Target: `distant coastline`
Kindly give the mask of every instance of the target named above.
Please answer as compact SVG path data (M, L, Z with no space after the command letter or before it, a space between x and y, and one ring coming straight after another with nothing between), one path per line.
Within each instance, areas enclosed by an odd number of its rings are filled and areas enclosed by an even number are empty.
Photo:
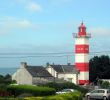
M0 75L4 75L9 74L11 75L15 73L18 68L13 68L15 67L11 68L7 67L9 68L0 68Z

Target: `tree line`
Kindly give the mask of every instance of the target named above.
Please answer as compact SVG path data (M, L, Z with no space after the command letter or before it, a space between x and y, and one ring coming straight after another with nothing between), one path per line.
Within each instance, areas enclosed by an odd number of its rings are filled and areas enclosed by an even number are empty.
M97 83L98 80L101 79L110 79L110 57L107 55L102 55L100 56L94 56L94 57L90 59L89 64L89 72L90 70L89 76L90 82Z
M9 84L16 83L15 79L13 82L11 75L7 74L8 75L0 75L0 91L6 90L6 88Z

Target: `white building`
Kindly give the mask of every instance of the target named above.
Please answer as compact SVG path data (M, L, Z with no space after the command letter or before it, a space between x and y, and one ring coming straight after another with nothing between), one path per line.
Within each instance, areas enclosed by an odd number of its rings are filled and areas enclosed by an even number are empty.
M79 73L76 69L74 65L69 65L71 64L65 65L53 65L55 64L51 65L47 64L47 67L46 68L49 73L54 77L59 79L63 79L67 81L71 82L75 84L78 84L78 73Z
M23 62L22 64L21 62L21 66L12 76L12 80L16 80L17 82L17 84L25 84L32 85L43 84L48 82L52 82L54 79L50 73L42 66L30 66L26 64L28 63Z

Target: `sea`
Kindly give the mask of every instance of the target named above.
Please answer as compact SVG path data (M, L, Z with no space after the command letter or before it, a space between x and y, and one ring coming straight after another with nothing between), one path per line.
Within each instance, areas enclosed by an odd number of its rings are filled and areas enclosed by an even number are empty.
M18 68L0 68L0 75L5 75L9 74L12 75L16 72Z

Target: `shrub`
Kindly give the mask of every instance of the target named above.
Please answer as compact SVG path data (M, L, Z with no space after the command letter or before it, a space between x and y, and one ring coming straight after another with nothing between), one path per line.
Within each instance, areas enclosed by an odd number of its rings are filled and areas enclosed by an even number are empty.
M0 84L0 91L6 91L7 87L6 89L7 85L3 84Z
M0 96L0 100L17 100L13 98L9 98L3 97L5 98L1 97Z
M34 96L46 96L55 94L55 89L47 87L42 87L27 85L10 85L7 87L7 91L11 92L12 95L17 96L24 93L30 93Z
M26 98L26 100L82 100L82 97L80 92L74 92L72 93L60 94L52 96L40 97L36 97Z
M54 88L57 90L55 91L59 91L63 89L69 88L77 90L83 93L84 95L87 91L88 93L88 89L82 87L74 84L74 83L67 82L63 83L57 83L53 82L55 83L48 83L43 86L45 86L49 87Z
M110 83L108 81L104 81L100 84L101 86L101 88L110 88Z

